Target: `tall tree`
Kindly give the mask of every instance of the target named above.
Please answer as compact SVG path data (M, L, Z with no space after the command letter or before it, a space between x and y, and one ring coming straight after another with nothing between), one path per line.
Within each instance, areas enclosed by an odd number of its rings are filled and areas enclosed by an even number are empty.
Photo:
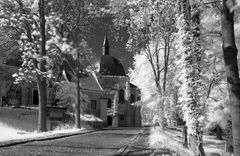
M47 94L46 79L44 76L38 75L37 76L37 82L39 94L39 108L38 127L38 131L40 132L47 131L46 111L47 99ZM39 0L39 9L40 27L41 46L40 51L40 57L42 58L46 57L46 41L45 22L45 12L44 10L45 4L44 0ZM39 70L42 72L46 72L46 67L45 69L46 64L46 60L45 59L41 59L39 62Z
M130 2L123 3L126 1L112 1L113 12L115 17L115 25L120 26L127 27L129 36L129 39L126 46L130 52L136 53L140 53L146 57L150 64L155 78L154 82L160 94L166 90L166 82L167 74L169 63L170 52L172 51L172 45L175 38L174 34L176 30L175 23L175 8L174 1L157 1L150 1L139 0ZM161 76L163 72L163 78L161 83Z
M234 151L234 155L240 155L240 102L240 81L239 77L238 64L237 55L238 51L236 46L235 44L234 23L234 12L232 7L231 4L234 4L235 0L223 0L222 4L223 4L222 16L221 20L222 28L222 38L223 44L222 44L225 67L227 78L227 82L229 95L229 99L231 104L232 126L233 139Z
M179 94L181 95L180 102L182 105L184 120L186 121L186 125L188 129L189 138L190 142L190 148L194 153L196 155L205 155L202 145L202 135L201 120L200 122L201 116L201 107L200 98L198 94L201 87L201 68L200 64L202 57L202 53L200 27L200 11L196 4L190 5L189 0L179 0L179 12L180 16L178 20L179 24L179 43L178 52L181 59L179 66L180 66L179 71L180 75L179 80L180 78L180 90Z
M113 12L115 17L115 24L118 26L122 26L128 29L129 38L126 46L128 50L136 55L142 55L146 57L146 61L150 64L151 73L153 76L154 88L158 91L152 96L157 96L162 97L158 104L159 108L158 107L161 124L164 127L164 100L167 93L167 81L170 62L173 51L173 41L174 43L176 29L175 20L176 11L175 6L175 2L171 0L165 0L161 1L157 0L150 1L140 0L128 2L129 1L112 1Z
M60 36L67 39L68 43L73 42L72 47L72 51L69 52L74 55L75 65L71 63L68 63L76 79L75 84L76 82L77 96L77 103L75 103L75 125L77 128L81 128L80 117L81 98L80 97L80 77L83 73L84 68L87 68L87 66L91 66L94 60L93 54L91 50L88 46L86 40L90 29L95 21L96 13L90 13L97 5L95 1L72 0L61 0L54 3L55 7L54 8L55 11L61 13L63 21L61 27L58 28L57 31ZM64 61L70 62L66 57Z
M6 32L8 32L7 34L12 40L17 41L18 46L21 53L23 62L18 74L13 75L16 77L16 82L22 81L37 82L38 91L39 95L39 107L38 130L40 132L47 130L46 119L46 113L47 95L46 86L47 80L53 79L53 67L54 58L56 57L56 53L53 53L53 47L49 47L49 43L55 42L58 39L55 32L55 28L61 23L59 16L50 11L49 7L52 5L45 5L44 0L40 0L36 1L32 0L28 1L20 0L5 0L0 2L0 8L1 23L0 28Z

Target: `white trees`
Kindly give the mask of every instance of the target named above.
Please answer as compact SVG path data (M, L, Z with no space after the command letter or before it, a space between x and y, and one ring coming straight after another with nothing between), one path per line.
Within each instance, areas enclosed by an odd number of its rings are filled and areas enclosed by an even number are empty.
M151 69L148 76L152 81L151 85L153 88L151 93L144 93L149 94L148 97L159 96L162 100L158 103L159 109L163 113L164 98L169 92L166 88L170 86L167 80L169 72L169 66L171 62L172 57L171 56L173 52L172 45L175 38L176 27L175 26L175 17L176 13L175 2L171 0L161 1L157 0L153 1L135 0L137 1L124 1L120 2L116 1L112 1L112 5L114 14L116 18L115 23L118 27L119 26L127 27L129 36L129 39L126 46L129 51L134 53L136 57L141 57L140 55L144 56L145 61L143 66L147 67ZM135 66L131 73L132 79L134 79L134 76L141 67L138 67L139 63L136 63ZM140 79L137 75L135 75L136 79ZM144 87L141 87L142 91L144 91Z
M39 94L39 120L38 131L46 131L46 109L45 109L47 101L46 86L46 78L53 78L53 73L51 69L52 65L51 64L51 57L54 56L46 52L46 41L55 37L54 30L52 26L60 23L61 22L58 16L49 12L44 11L50 5L46 4L45 5L43 0L36 1L32 0L28 1L22 0L6 0L0 2L0 7L1 25L1 29L6 30L16 35L14 36L14 40L17 40L20 47L20 49L23 54L22 56L23 62L22 66L18 75L14 75L17 77L17 81L23 80L32 81L37 81Z
M69 44L71 43L71 50L67 53L73 55L73 60L70 61L69 57L65 57L63 61L68 62L66 66L70 67L70 70L74 75L76 79L75 81L77 88L76 88L78 93L77 96L77 103L75 103L75 110L76 114L75 119L75 125L77 128L81 128L80 119L80 109L81 105L80 88L79 84L80 82L80 76L85 74L90 71L88 69L92 70L92 63L95 63L96 60L93 54L86 41L87 35L90 33L88 32L93 25L97 18L99 12L96 10L101 10L101 3L98 3L98 1L71 0L60 0L58 1L53 1L54 5L54 11L60 14L63 21L61 25L57 30L59 36L66 39Z
M179 73L180 87L179 91L180 97L179 99L182 107L184 120L186 121L186 125L188 129L188 133L190 136L189 141L190 139L190 147L193 152L197 155L205 155L202 146L202 134L201 119L202 115L201 113L202 107L200 99L199 93L201 93L201 72L202 48L202 44L200 30L200 12L195 3L191 6L188 0L178 0L179 6L179 13L178 26L179 30L178 47L178 54L180 58L178 64L179 70L178 68Z
M151 69L151 66L147 59L144 55L140 53L141 54L137 54L134 56L133 69L130 69L129 72L130 81L134 84L135 84L140 88L142 95L141 99L144 101L154 96L158 93L158 90L155 85L153 71L148 69Z

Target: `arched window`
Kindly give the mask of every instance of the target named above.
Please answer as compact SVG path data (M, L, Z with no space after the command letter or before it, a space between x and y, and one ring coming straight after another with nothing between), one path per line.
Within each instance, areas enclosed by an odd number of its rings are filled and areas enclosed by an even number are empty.
M134 94L131 94L130 99L130 103L131 103L135 102L135 98Z
M120 90L119 91L119 103L124 103L124 90L122 89Z
M20 105L21 103L21 95L22 97L21 92L21 87L19 85L13 84L8 91L7 96L7 103L11 105Z

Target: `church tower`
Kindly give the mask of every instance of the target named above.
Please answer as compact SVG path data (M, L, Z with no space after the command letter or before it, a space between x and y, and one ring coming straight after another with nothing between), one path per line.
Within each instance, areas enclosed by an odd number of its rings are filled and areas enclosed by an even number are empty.
M120 76L126 76L125 73L125 71L120 61L110 55L109 50L109 45L108 41L107 36L105 36L103 44L101 60L100 61L100 69L99 73L102 75Z

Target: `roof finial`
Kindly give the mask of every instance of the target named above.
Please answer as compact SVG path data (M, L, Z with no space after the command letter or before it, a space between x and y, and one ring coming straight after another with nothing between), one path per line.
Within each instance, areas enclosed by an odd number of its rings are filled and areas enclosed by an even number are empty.
M103 55L109 55L109 46L107 36L106 34L104 39L103 46Z

